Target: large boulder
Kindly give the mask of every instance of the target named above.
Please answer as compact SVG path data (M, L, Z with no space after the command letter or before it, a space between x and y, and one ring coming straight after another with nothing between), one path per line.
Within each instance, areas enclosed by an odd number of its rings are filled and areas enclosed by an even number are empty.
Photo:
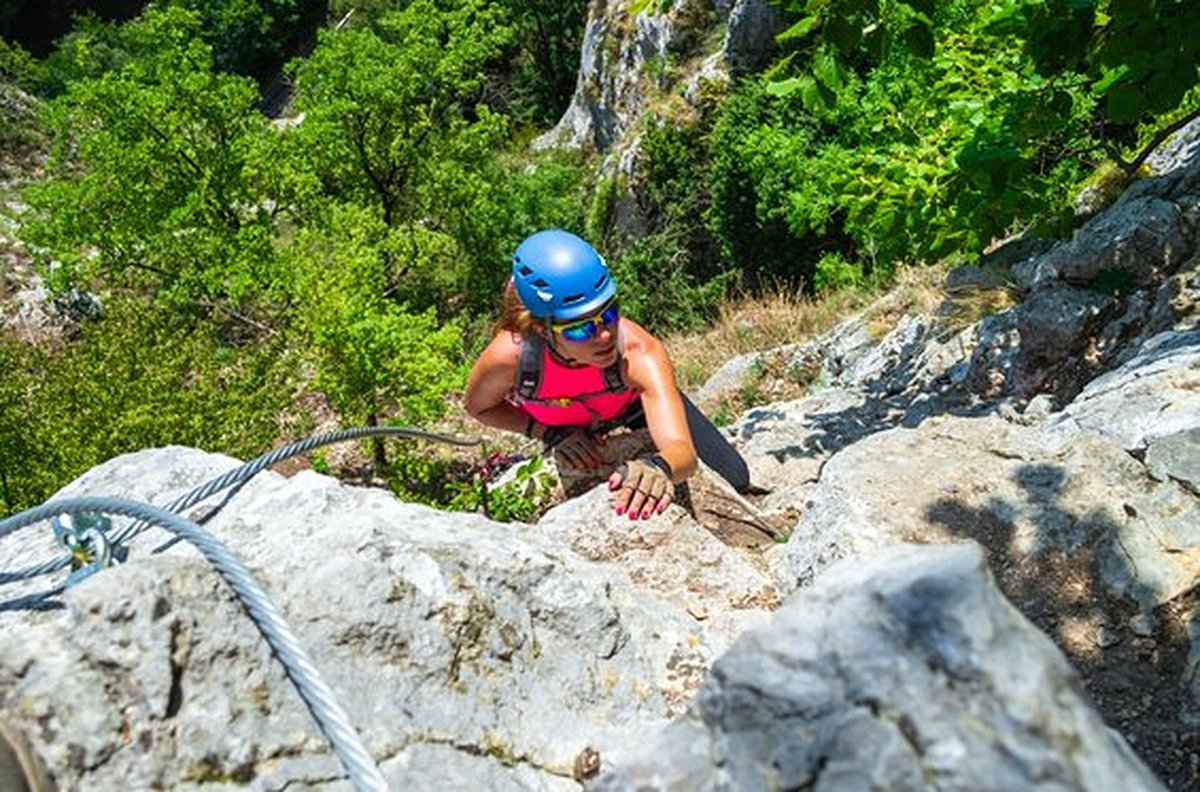
M632 586L621 571L583 560L554 538L523 527L401 503L386 491L352 488L307 470L289 478L266 472L251 480L205 526L242 559L288 619L393 788L428 788L453 777L477 789L569 788L576 758L590 750L609 762L651 725L660 725L680 707L680 674L693 689L713 653L693 615ZM155 532L134 539L130 563L93 575L67 590L65 612L2 612L5 632L21 639L0 644L0 698L5 716L31 735L62 788L173 788L225 779L268 789L327 782L342 775L338 763L258 631L214 570L185 543L154 555ZM235 465L234 459L171 447L122 457L88 473L60 495L114 495L163 503ZM27 566L30 558L0 558L4 570Z
M1077 675L1059 651L1007 602L990 580L982 551L970 544L939 548L901 547L837 565L763 627L749 632L719 661L688 714L597 784L601 790L781 789L1086 789L1159 790L1161 784L1090 707Z

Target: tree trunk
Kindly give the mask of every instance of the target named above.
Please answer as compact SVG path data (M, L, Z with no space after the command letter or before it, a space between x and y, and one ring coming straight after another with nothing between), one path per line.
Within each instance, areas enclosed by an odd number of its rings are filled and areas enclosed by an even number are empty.
M372 440L372 456L375 476L381 478L386 478L388 471L388 461L383 437L374 437ZM368 426L373 427L379 426L378 414L371 413L367 418L366 422Z

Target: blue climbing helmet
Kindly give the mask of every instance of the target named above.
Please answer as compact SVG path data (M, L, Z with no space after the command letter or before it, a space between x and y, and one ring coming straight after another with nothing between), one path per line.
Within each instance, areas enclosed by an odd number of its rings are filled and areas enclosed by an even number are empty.
M522 303L535 317L567 321L592 314L605 305L616 293L616 285L602 257L592 246L578 236L565 231L553 229L536 232L527 238L517 247L512 260L512 278Z

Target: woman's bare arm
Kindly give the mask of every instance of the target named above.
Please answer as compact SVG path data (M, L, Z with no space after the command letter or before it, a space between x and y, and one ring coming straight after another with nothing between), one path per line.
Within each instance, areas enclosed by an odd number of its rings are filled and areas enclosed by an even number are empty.
M520 345L511 333L501 332L494 337L475 362L468 376L465 394L465 408L470 415L485 425L502 430L523 433L529 426L529 418L508 401L507 397L513 386L519 362Z
M650 433L658 452L671 467L675 484L681 482L692 476L698 468L697 454L687 424L686 415L676 382L674 370L665 346L657 339L634 322L624 320L625 344L624 354L628 363L627 378L630 384L642 391L642 403Z

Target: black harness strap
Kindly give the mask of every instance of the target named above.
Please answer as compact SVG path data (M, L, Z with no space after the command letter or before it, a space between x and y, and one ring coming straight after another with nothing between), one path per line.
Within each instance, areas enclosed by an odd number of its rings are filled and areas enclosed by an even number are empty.
M515 393L528 402L555 403L559 400L540 399L537 395L541 385L544 371L543 360L543 352L546 346L545 341L541 336L536 334L522 340L515 386ZM574 402L590 397L624 392L629 389L622 376L622 356L618 353L616 360L601 371L605 387L603 391L579 394L571 398Z
M541 336L536 334L522 340L520 352L518 369L515 386L516 393L525 400L536 400L536 396L541 384L543 369L542 362L545 343Z

